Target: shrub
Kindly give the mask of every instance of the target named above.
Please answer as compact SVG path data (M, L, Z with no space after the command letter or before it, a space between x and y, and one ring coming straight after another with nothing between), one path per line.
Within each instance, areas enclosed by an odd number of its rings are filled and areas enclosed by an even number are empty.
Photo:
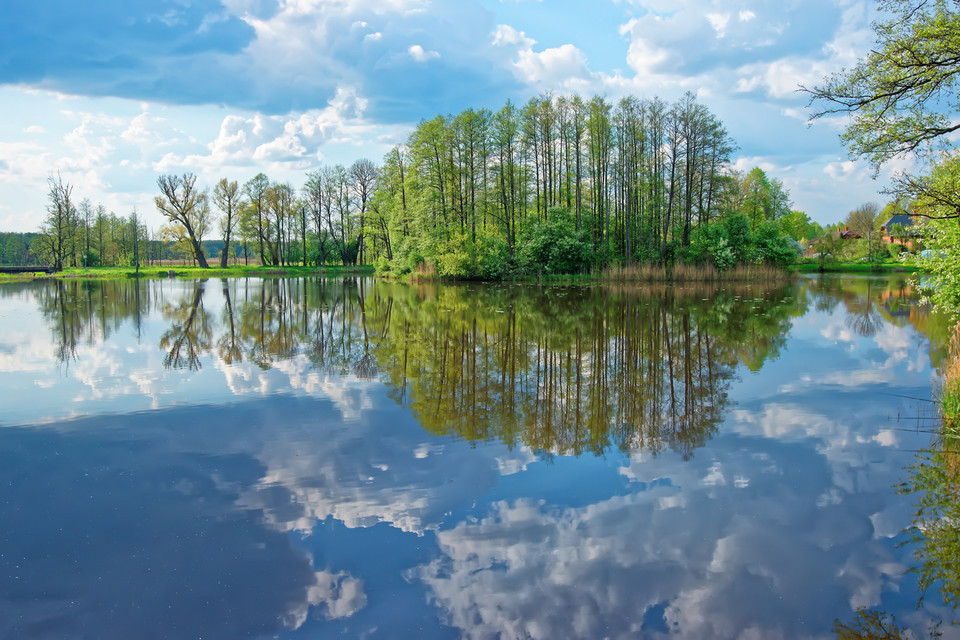
M533 273L568 274L581 273L589 269L593 257L590 245L584 234L576 232L572 217L566 209L556 208L549 210L547 221L532 220L525 224L521 230L518 253L521 267L528 272Z
M892 243L887 246L887 251L890 257L894 259L898 259L904 253L908 252L908 249L903 244L897 243Z

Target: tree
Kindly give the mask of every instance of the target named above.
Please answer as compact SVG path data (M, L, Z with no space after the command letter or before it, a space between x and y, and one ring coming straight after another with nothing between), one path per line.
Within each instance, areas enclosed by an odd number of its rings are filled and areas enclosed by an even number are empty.
M918 256L914 259L916 264L932 274L933 286L928 289L928 295L935 305L947 311L956 317L960 317L960 224L952 215L951 205L941 203L929 195L917 199L916 209L927 213L928 217L922 225L920 232L924 246L930 251L923 253L928 257ZM941 192L960 189L960 153L946 155L943 162L935 166L927 179L932 191Z
M366 220L367 206L375 190L375 183L380 172L371 160L363 158L355 161L349 170L352 190L359 204L358 263L364 264L364 235Z
M778 178L770 179L760 167L754 167L743 180L740 186L743 199L743 207L742 212L747 215L753 227L766 220L775 221L791 212L789 195Z
M136 273L139 277L141 240L145 235L145 229L142 229L140 218L135 207L129 216L129 223L131 228L132 246L132 257L135 267Z
M240 212L238 230L243 247L244 261L245 266L249 264L249 243L258 237L258 230L257 211L254 204L248 203Z
M44 259L58 270L62 270L63 266L70 256L74 232L75 209L71 199L73 186L64 182L59 172L56 177L51 176L48 180L48 199L47 216L41 227L41 233L39 237L39 252Z
M77 221L82 227L82 236L83 248L82 252L83 258L83 265L86 266L91 262L90 247L90 241L93 225L95 213L90 201L85 197L81 202L79 208Z
M240 193L239 185L236 181L228 182L227 178L223 178L215 185L213 195L214 203L223 214L220 220L220 229L224 244L221 254L220 263L221 268L226 268L229 252L231 237L239 221L239 213L247 206Z
M811 220L809 216L804 212L796 210L792 210L777 221L781 233L799 242L803 240L809 241L823 234L823 228L817 223Z
M96 208L96 215L94 225L94 232L97 239L97 255L98 263L101 267L105 265L104 256L105 252L104 235L107 225L107 213L105 208L102 204L98 204Z
M878 171L882 165L905 154L915 154L934 166L946 159L938 154L952 147L948 136L959 129L960 93L957 89L960 78L960 4L954 0L880 0L881 19L872 24L878 41L872 51L853 68L827 78L823 85L807 90L818 109L811 119L837 113L852 114L852 120L841 136L852 157L864 157ZM960 193L954 189L938 189L930 177L918 177L901 172L895 179L891 191L898 196L935 202L938 206L935 212L920 210L917 215L960 219Z
M175 225L182 228L192 248L195 259L201 268L208 268L201 243L204 232L208 230L210 221L209 207L205 193L195 188L196 176L190 172L179 176L172 174L161 175L158 179L158 186L161 192L160 196L155 197L155 203L158 210Z
M248 197L254 213L256 222L255 231L259 246L259 256L261 264L266 264L264 249L264 200L265 194L270 185L270 182L267 176L261 172L249 180L244 186L244 190Z
M261 238L268 251L267 261L262 264L284 265L285 260L286 232L293 213L293 208L295 201L295 193L291 184L271 184L264 192L263 199Z
M873 254L872 250L874 242L879 235L879 228L882 222L882 212L877 203L864 203L849 213L844 223L857 235L868 242L868 259L872 259Z

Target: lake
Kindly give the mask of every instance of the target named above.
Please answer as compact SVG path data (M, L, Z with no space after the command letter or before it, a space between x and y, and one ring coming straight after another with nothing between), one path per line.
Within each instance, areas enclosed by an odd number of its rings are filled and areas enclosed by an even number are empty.
M906 535L915 499L896 490L931 439L933 382L945 349L946 322L922 308L906 278L806 278L784 287L642 287L406 284L360 279L45 281L0 284L0 638L713 638L830 637L833 620L849 621L860 606L896 613L898 623L922 631L931 620L944 619L947 638L954 613L932 592L917 609L917 580Z

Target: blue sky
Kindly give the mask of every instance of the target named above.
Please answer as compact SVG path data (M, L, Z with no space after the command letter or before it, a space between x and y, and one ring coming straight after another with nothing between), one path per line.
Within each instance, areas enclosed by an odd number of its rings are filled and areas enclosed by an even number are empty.
M210 187L222 176L243 182L262 170L272 179L302 185L305 174L319 166L366 157L378 162L389 147L404 140L417 120L471 108L499 108L508 99L521 103L542 92L600 94L614 100L626 94L675 100L689 90L723 121L739 145L733 163L742 170L758 165L785 183L796 206L821 223L838 221L863 201L883 201L879 191L889 179L886 171L874 181L866 164L849 161L837 137L844 121L834 118L808 125L807 98L795 90L852 64L870 48L873 0L741 0L539 0L89 0L8 0L0 17L0 104L0 231L36 231L44 214L48 177L59 171L75 193L124 216L136 207L153 229L162 223L153 205L158 174L191 171Z

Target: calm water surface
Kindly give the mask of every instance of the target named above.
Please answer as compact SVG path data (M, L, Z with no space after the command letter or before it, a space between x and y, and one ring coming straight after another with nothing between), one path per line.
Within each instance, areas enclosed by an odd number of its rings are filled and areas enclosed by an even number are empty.
M121 282L42 282L0 285L0 638L650 638L829 637L833 619L849 620L857 607L879 607L915 629L955 615L930 596L919 609L904 528L910 524L912 500L893 489L930 437L930 401L944 324L919 308L904 280L810 279L782 289L639 288L403 285L361 280L296 279Z

